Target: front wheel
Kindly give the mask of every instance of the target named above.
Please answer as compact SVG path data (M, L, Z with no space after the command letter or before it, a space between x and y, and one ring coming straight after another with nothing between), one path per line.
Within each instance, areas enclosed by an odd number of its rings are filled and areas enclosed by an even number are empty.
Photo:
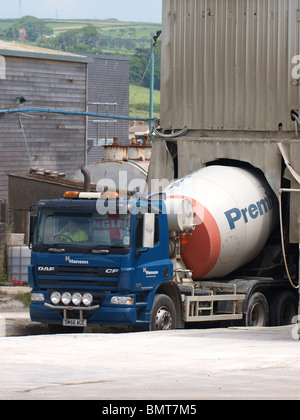
M176 314L175 307L172 301L169 296L162 294L157 294L154 299L153 307L151 313L150 331L161 330L171 330L175 329L176 321Z

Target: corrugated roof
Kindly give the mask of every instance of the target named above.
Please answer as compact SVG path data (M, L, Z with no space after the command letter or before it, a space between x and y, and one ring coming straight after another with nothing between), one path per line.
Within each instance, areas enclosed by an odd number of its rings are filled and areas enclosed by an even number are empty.
M66 61L70 61L87 63L93 61L91 58L81 55L54 50L28 45L11 42L0 40L0 55L5 56L11 56L32 58L53 60Z

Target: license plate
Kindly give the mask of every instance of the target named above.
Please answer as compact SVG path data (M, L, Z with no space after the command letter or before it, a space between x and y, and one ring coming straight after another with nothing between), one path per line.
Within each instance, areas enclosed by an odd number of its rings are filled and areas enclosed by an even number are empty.
M67 320L63 320L63 326L69 326L82 327L86 327L87 325L87 320L71 319L65 319Z

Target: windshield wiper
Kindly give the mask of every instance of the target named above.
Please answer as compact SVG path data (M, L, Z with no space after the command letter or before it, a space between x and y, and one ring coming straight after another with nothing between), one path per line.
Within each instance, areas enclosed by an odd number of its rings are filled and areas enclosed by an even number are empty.
M48 248L48 252L55 253L62 253L66 252L66 250L62 248Z
M64 253L66 250L60 246L63 244L49 244L43 243L42 245L46 247L45 251L53 253Z
M123 244L119 243L111 243L113 244L108 244L96 245L90 248L86 251L83 253L88 254L90 254L89 253L101 255L105 254L109 254L111 249L114 248L114 249L118 248L121 249L125 248Z
M97 245L99 246L95 246L87 250L85 253L86 254L90 253L95 254L109 254L109 251L106 247L104 250L105 245Z

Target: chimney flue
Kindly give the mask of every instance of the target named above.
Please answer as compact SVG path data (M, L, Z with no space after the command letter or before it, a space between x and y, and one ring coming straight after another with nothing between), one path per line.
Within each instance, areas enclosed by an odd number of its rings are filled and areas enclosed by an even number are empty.
M87 168L83 167L82 166L81 171L84 177L84 192L90 192L91 188L91 177L90 173Z

